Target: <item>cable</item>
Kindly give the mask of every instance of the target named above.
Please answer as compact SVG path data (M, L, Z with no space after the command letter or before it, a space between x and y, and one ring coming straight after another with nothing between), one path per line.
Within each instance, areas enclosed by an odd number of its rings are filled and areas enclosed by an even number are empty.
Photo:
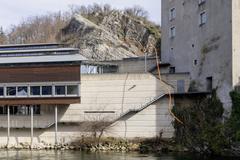
M172 109L172 100L171 91L168 86L163 85L165 86L163 87L166 87L168 94L169 97L168 110L171 116L179 123L183 125L184 123L177 117L176 117L174 113L173 114L171 107ZM157 51L155 47L156 58L156 62L157 66L158 76L159 80L162 80L161 75L159 61Z

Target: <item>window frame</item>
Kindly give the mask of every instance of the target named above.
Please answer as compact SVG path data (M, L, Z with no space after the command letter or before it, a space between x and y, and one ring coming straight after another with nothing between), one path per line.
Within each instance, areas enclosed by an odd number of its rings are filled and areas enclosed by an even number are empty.
M169 21L174 21L172 20L176 19L176 9L177 8L173 7L171 9L170 7L169 14Z
M199 25L200 27L206 24L207 22L207 12L206 11L202 11L199 15ZM204 17L205 17L205 18L204 19Z
M69 84L71 85L66 85L66 91L65 91L67 96L78 96L80 91L79 90L79 85L75 84ZM71 87L69 86L73 86L77 87L76 90L77 88L77 93L75 94L68 94L68 87Z
M40 93L41 91L41 96L44 97L50 97L54 96L53 87L52 85L42 85L40 89L41 90ZM43 87L51 87L51 94L44 95L43 92Z
M6 97L8 97L12 98L13 97L17 97L17 86L13 86L9 85L11 86L6 86ZM8 88L15 88L15 95L8 95Z
M16 96L19 97L28 97L29 93L29 87L26 85L18 85L20 86L16 86ZM17 90L21 87L26 87L27 89L27 94L25 95L19 95L18 93L19 91Z
M30 91L29 96L32 97L41 97L41 86L39 85L30 85ZM39 87L39 94L36 95L30 93L32 93L31 90L32 92L32 87Z
M169 38L172 39L176 37L176 27L175 26L171 26L169 29Z
M64 84L57 84L55 85L54 86L54 96L59 97L66 96L66 85ZM64 89L64 94L57 94L56 86L57 87L63 87Z
M5 95L5 87L4 86L0 86L0 88L4 89L3 90L3 94L1 95L0 93L0 97L4 97Z

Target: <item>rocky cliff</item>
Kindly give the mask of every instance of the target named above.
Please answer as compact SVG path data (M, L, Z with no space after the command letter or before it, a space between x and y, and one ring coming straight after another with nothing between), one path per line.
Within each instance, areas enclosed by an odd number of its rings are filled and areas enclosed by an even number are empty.
M76 47L80 49L80 53L88 59L101 61L108 60L118 60L124 58L130 57L143 56L145 53L150 54L160 53L160 27L157 26L149 21L127 15L120 11L112 11L106 15L102 16L102 14L96 13L94 15L82 16L79 14L74 17L61 31L58 35L58 41L68 44L73 47Z

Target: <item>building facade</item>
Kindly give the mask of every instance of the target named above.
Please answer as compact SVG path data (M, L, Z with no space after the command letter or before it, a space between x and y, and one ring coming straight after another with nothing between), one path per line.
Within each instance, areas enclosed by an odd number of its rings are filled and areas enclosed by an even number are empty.
M227 114L228 114L231 108L231 100L229 94L239 83L240 72L239 68L240 52L240 36L239 23L240 19L239 15L240 11L240 2L237 0L187 0L162 0L162 61L170 63L172 68L177 72L189 72L191 80L190 90L201 91L210 91L216 87L218 95L223 103Z
M109 137L128 138L149 138L159 136L163 138L172 138L174 135L174 129L172 125L173 119L169 111L174 103L174 99L169 106L169 89L172 94L178 93L182 95L188 91L189 85L189 73L180 73L176 74L172 72L168 63L160 63L161 71L161 79L160 80L156 71L157 67L155 58L148 57L146 62L144 57L125 59L121 61L95 62L86 61L86 59L80 55L77 49L71 48L66 48L59 44L31 44L29 45L22 45L0 46L0 141L0 146L17 146L20 144L28 144L34 147L40 143L49 144L67 144L78 142L82 139L82 136L92 136L101 132L96 128L104 126L103 136Z
M57 44L31 44L29 45L6 45L0 46L0 110L1 126L2 130L7 129L7 132L2 132L1 135L5 134L3 142L6 141L5 145L11 143L11 138L15 133L16 129L26 130L28 128L30 132L29 136L31 145L33 144L34 130L44 128L55 125L55 144L58 140L57 136L58 130L57 126L58 122L58 111L61 107L75 103L80 103L80 67L81 61L85 59L78 54L78 50L73 48L64 48Z

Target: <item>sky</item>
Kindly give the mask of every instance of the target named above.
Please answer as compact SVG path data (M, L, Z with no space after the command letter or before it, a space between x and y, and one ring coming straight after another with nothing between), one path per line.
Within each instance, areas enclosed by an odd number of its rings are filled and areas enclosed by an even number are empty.
M62 11L66 11L71 5L89 5L94 3L103 4L109 4L114 8L122 9L136 5L142 6L143 8L149 12L149 19L159 24L161 23L161 0L1 0L0 11L0 26L2 26L4 30L10 29L11 25L16 25L25 19L32 16L37 15L41 15L46 14L50 12Z

